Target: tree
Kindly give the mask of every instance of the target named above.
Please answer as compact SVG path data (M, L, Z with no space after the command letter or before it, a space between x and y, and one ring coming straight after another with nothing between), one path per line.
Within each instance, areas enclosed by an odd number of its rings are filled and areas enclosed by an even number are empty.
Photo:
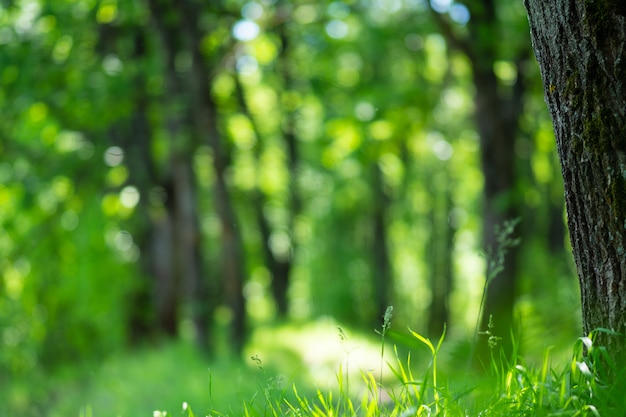
M156 190L161 194L162 204L142 203L144 209L141 213L147 220L141 247L145 272L153 278L154 307L158 330L176 337L184 303L188 304L200 346L208 347L209 321L204 307L214 300L208 300L207 287L202 269L200 220L197 208L196 179L192 161L197 144L192 135L185 129L190 123L185 104L189 101L185 83L176 65L176 57L184 42L179 33L172 28L173 21L167 19L173 14L164 4L150 8L156 32L160 36L167 103L163 121L167 149L160 171L152 151L156 141L146 114L148 104L145 90L146 64L136 77L135 83L138 87L132 126L138 125L126 139L123 146L132 158L129 162L129 170L144 197L154 194ZM150 40L144 35L145 39L135 39L135 61L152 51L142 51ZM135 38L141 34L141 29L133 27ZM139 308L149 309L149 304Z
M245 344L247 332L247 320L245 299L243 293L246 271L245 253L237 214L232 202L231 191L228 186L227 171L230 156L228 150L224 145L218 126L218 110L211 92L214 70L220 55L207 53L202 45L202 40L211 33L203 29L201 18L203 10L190 0L178 4L182 11L182 23L186 29L185 33L191 54L191 81L192 101L194 109L194 127L197 136L211 147L213 158L213 167L215 178L213 193L215 209L221 223L222 277L224 296L233 315L230 334L231 343L237 353L241 353ZM214 9L208 8L217 15L225 12L217 1Z
M287 213L282 225L276 225L268 216L269 197L258 180L251 198L253 209L261 239L261 244L265 265L271 276L271 290L276 306L276 315L281 318L287 317L289 308L288 292L290 283L290 276L293 269L296 249L295 229L296 219L302 212L302 200L298 189L299 167L299 147L295 124L295 112L282 102L278 109L264 110L257 115L251 108L244 80L235 65L234 72L235 90L239 108L249 121L256 139L253 152L258 176L262 176L263 166L263 156L270 135L264 133L256 119L272 119L272 111L280 110L280 134L283 144L289 178L285 206ZM285 98L290 94L299 94L293 86L294 80L289 48L291 44L288 33L289 16L277 12L275 29L280 39L280 49L276 64L280 87L276 87L276 92ZM272 236L278 231L282 231L288 238L289 244L279 250L272 248ZM246 49L244 44L242 50Z
M453 206L453 185L448 185L447 189L439 185L443 182L450 184L453 180L450 174L447 161L442 161L445 167L433 175L433 180L427 187L432 195L432 201L428 216L431 227L428 254L430 261L430 278L431 300L429 308L428 334L433 338L440 337L446 326L450 324L450 299L454 284L454 249L455 225L451 215L451 210ZM437 187L446 189L443 193L437 191Z
M626 329L626 255L626 87L624 83L626 73L624 45L626 41L626 3L616 0L573 1L569 0L556 0L548 2L525 0L525 5L528 13L534 50L541 70L545 98L552 118L565 189L565 197L570 237L580 282L584 334L588 334L595 329L604 328L623 333ZM626 345L623 338L600 333L598 342L606 346L611 357L624 364Z
M503 24L498 2L491 0L473 0L467 2L469 20L466 34L460 31L442 14L431 5L432 16L436 21L449 46L468 58L472 72L472 82L474 86L475 122L480 141L481 167L484 179L483 196L483 247L489 259L497 256L498 236L496 230L506 222L518 217L521 211L515 194L518 178L515 144L520 132L519 123L523 108L523 101L526 89L523 67L529 55L528 46L514 43L519 37L507 39L507 30L518 27L518 19ZM491 321L495 334L502 338L502 348L506 355L512 353L512 343L510 333L514 323L514 311L517 289L518 250L512 246L504 258L502 270L497 274L489 267L494 263L489 261L486 275L493 277L488 285L479 329L486 330ZM517 76L507 84L495 69L503 61ZM483 342L478 350L480 362L489 363L490 353ZM503 38L510 43L505 53L500 48Z

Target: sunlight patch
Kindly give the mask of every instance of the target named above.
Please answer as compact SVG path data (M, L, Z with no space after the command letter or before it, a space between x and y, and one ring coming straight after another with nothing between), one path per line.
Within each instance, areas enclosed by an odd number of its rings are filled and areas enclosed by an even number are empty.
M436 12L440 13L444 13L448 12L451 7L452 3L452 0L431 0L430 2L431 6Z
M260 31L258 24L252 21L248 20L242 20L237 22L234 26L232 31L233 35L237 40L246 42L254 40L259 35Z
M110 167L114 167L122 163L124 156L124 151L120 147L116 146L111 146L105 151L104 156L104 161L106 165Z
M340 20L332 20L326 25L325 30L328 36L335 39L342 39L346 37L349 33L349 26L344 22Z
M249 21L256 20L262 17L263 13L264 13L263 8L259 3L253 2L249 2L244 5L241 10L242 15L245 19Z
M123 188L120 193L120 202L124 207L132 209L137 205L140 200L140 194L137 188L131 185L130 185Z
M454 22L459 24L464 25L468 23L470 19L470 13L466 6L462 4L456 3L450 7L449 13L450 17Z

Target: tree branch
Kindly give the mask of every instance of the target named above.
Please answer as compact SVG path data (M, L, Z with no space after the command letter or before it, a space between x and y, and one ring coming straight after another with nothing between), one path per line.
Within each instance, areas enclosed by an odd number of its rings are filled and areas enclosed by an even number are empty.
M443 15L434 10L430 2L431 1L426 1L427 5L432 17L439 28L443 36L452 47L466 55L470 60L474 60L475 52L471 45L466 38L459 36L454 30L449 20L446 20Z

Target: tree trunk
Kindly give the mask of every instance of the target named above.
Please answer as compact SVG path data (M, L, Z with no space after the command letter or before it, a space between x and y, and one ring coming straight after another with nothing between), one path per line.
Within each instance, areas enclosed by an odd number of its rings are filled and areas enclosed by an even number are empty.
M182 300L186 302L189 308L188 314L194 324L196 340L199 346L206 350L210 348L208 334L210 320L206 313L208 310L204 307L209 301L206 284L203 277L200 224L197 207L196 187L195 174L193 170L193 152L190 150L181 154L174 154L170 160L174 191L174 212L173 249L176 261L176 273L180 281Z
M565 251L565 225L563 219L563 215L564 205L562 200L555 202L551 195L550 195L548 211L547 215L549 224L548 225L547 239L548 241L548 249L552 255L562 256Z
M271 245L272 229L269 221L264 212L266 201L262 191L257 189L253 198L253 207L255 214L262 241L261 244L265 264L272 277L271 290L276 306L276 313L279 318L286 318L288 311L288 296L289 280L292 264L292 254L278 254L273 251Z
M158 289L159 293L171 298L174 305L169 308L175 320L181 313L181 301L187 302L188 313L195 326L197 341L205 349L210 348L208 337L209 332L211 307L207 284L203 276L200 223L197 208L196 184L193 166L193 157L196 146L195 136L185 128L191 124L192 93L190 86L176 68L176 57L186 45L185 40L178 29L182 22L172 4L151 0L149 4L164 50L164 69L169 108L166 117L166 126L169 142L169 158L167 162L168 178L166 214L159 224L170 236L170 247L161 249L163 259L171 258L173 279L168 288ZM161 273L159 281L167 278ZM166 248L171 253L165 254Z
M450 306L449 302L454 280L453 256L455 228L449 217L450 212L453 206L452 197L452 188L449 168L446 164L439 173L435 173L430 183L430 190L432 204L429 215L431 228L429 247L430 259L430 276L431 302L429 307L428 328L428 335L435 340L440 337L445 326L449 324L450 312ZM437 191L437 184L442 180L447 186L443 193Z
M253 210L261 237L261 246L266 268L271 275L271 290L276 306L276 312L279 319L287 316L289 307L288 298L289 280L293 264L294 240L294 220L297 213L293 211L299 209L293 206L293 195L290 188L290 198L288 219L286 229L290 239L291 247L288 253L275 253L271 246L272 225L265 213L265 208L267 204L267 197L257 183L252 196ZM257 138L257 143L254 150L255 160L258 171L257 175L260 176L261 155L263 150L263 143L264 139L246 100L244 88L239 75L235 73L235 82L237 97L241 110L248 118ZM288 145L288 156L290 167L290 186L295 186L295 167L292 167L295 155ZM284 131L282 136L290 136L295 143L295 136ZM286 142L290 141L286 138Z
M132 343L138 343L157 334L173 336L177 335L178 323L178 295L176 289L172 237L173 207L155 206L150 200L149 196L161 181L158 177L151 151L153 133L147 116L149 101L147 93L145 76L141 71L134 76L133 110L128 121L111 129L108 135L114 143L124 149L124 159L129 172L128 183L136 187L141 197L136 208L132 232L140 251L140 264L142 281L130 297L129 337ZM120 37L132 36L133 44L132 59L142 62L146 57L146 35L143 28L136 27L127 32L122 31L115 27L103 26L101 30L101 54L116 52L110 49ZM163 192L171 194L171 186L166 186ZM171 195L162 199L165 204L170 199Z
M282 112L282 136L285 144L289 174L289 215L287 229L291 244L291 255L288 261L280 263L273 284L273 291L278 307L279 316L286 317L288 310L288 291L291 279L291 272L293 268L293 261L297 247L295 228L296 220L302 211L302 200L298 183L299 179L300 152L298 138L296 134L295 111L287 105L283 105ZM283 87L283 94L294 91L294 77L291 60L291 42L288 35L289 16L285 14L280 14L282 19L276 29L281 42L281 49L279 55L279 71L282 77ZM284 1L279 7L287 9L291 7L288 1Z
M243 290L246 268L243 244L238 221L226 179L226 170L229 159L227 149L223 146L218 128L218 112L211 94L211 82L213 71L208 62L210 58L204 55L201 43L207 34L200 29L202 14L194 2L187 0L175 3L183 14L183 28L192 59L191 73L189 81L192 94L193 111L196 133L211 147L215 177L214 184L214 203L221 227L221 236L222 278L226 301L233 314L230 337L234 350L240 355L245 344L247 332L247 323L246 306Z
M230 194L225 181L225 166L221 158L214 154L214 167L216 174L214 193L216 209L222 229L221 236L222 278L225 298L228 306L231 310L233 315L230 338L234 348L238 353L242 352L246 339L246 325L247 319L243 289L245 273L245 266L243 252L243 245L235 213L230 200ZM210 132L212 137L218 132Z
M517 181L515 143L519 131L518 120L522 112L522 101L525 90L522 72L518 70L518 78L512 87L502 86L493 70L498 57L500 23L497 17L495 0L473 0L466 3L471 16L466 37L459 36L444 17L433 11L434 16L450 46L465 54L470 61L475 92L475 120L480 140L481 166L484 178L483 201L483 247L489 259L497 256L498 240L497 229L502 227L504 223L518 217L518 204L514 194ZM511 331L513 327L513 314L516 297L518 248L511 247L505 257L502 270L489 282L479 328L484 332L492 319L492 333L501 338L501 347L507 357L512 351ZM485 341L481 341L477 351L479 362L489 363L491 354ZM519 70L529 54L525 48L517 52L516 63ZM494 276L488 265L487 277Z
M154 219L148 237L148 247L145 253L151 262L148 270L154 282L153 289L155 316L158 331L171 336L176 336L178 332L178 294L175 276L175 264L172 245L173 241L173 219L171 210L165 209L159 217Z
M474 84L476 89L475 102L475 115L480 141L481 166L484 178L483 201L483 244L489 261L498 256L498 236L496 230L506 222L518 217L518 208L513 194L516 184L515 157L514 146L518 131L517 120L521 113L521 94L513 95L513 99L505 99L499 92L499 83L493 71L495 60L495 44L483 49L480 56L474 56L472 63ZM501 338L502 346L507 357L512 351L511 331L513 326L513 312L516 298L518 250L513 247L504 258L504 267L488 284L480 327L481 332L487 330L489 321L492 320L494 334ZM482 361L488 363L491 354L486 350L486 343L482 343L478 351ZM489 20L482 26L492 26L495 21ZM487 277L491 277L493 273L488 265ZM478 38L482 27L474 29ZM491 34L495 36L494 28L490 27Z
M372 244L371 248L373 267L373 285L375 308L376 315L374 325L379 328L383 322L383 317L388 307L392 305L393 283L390 258L388 246L387 215L388 207L390 203L390 199L384 189L384 182L383 173L378 162L374 162L373 167L373 182L372 186L373 200L373 212L372 216L373 232Z
M565 188L565 198L570 236L581 288L583 327L585 336L598 327L624 333L626 320L626 65L624 61L626 38L626 3L621 0L600 0L590 1L556 0L548 1L524 0L528 12L534 50L541 69L545 98L552 118ZM600 333L598 340L618 363L624 364L626 360L624 338Z

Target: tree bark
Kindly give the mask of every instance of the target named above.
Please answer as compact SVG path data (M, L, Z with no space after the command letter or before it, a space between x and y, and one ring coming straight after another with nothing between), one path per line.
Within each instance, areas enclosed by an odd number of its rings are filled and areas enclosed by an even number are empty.
M528 12L534 50L541 70L545 98L552 118L565 189L565 198L570 236L581 289L583 329L585 335L600 327L624 333L626 320L626 65L624 61L626 40L626 3L621 0L591 0L587 1L559 0L546 1L524 0ZM598 333L598 343L606 346L611 356L619 363L626 363L624 337Z

